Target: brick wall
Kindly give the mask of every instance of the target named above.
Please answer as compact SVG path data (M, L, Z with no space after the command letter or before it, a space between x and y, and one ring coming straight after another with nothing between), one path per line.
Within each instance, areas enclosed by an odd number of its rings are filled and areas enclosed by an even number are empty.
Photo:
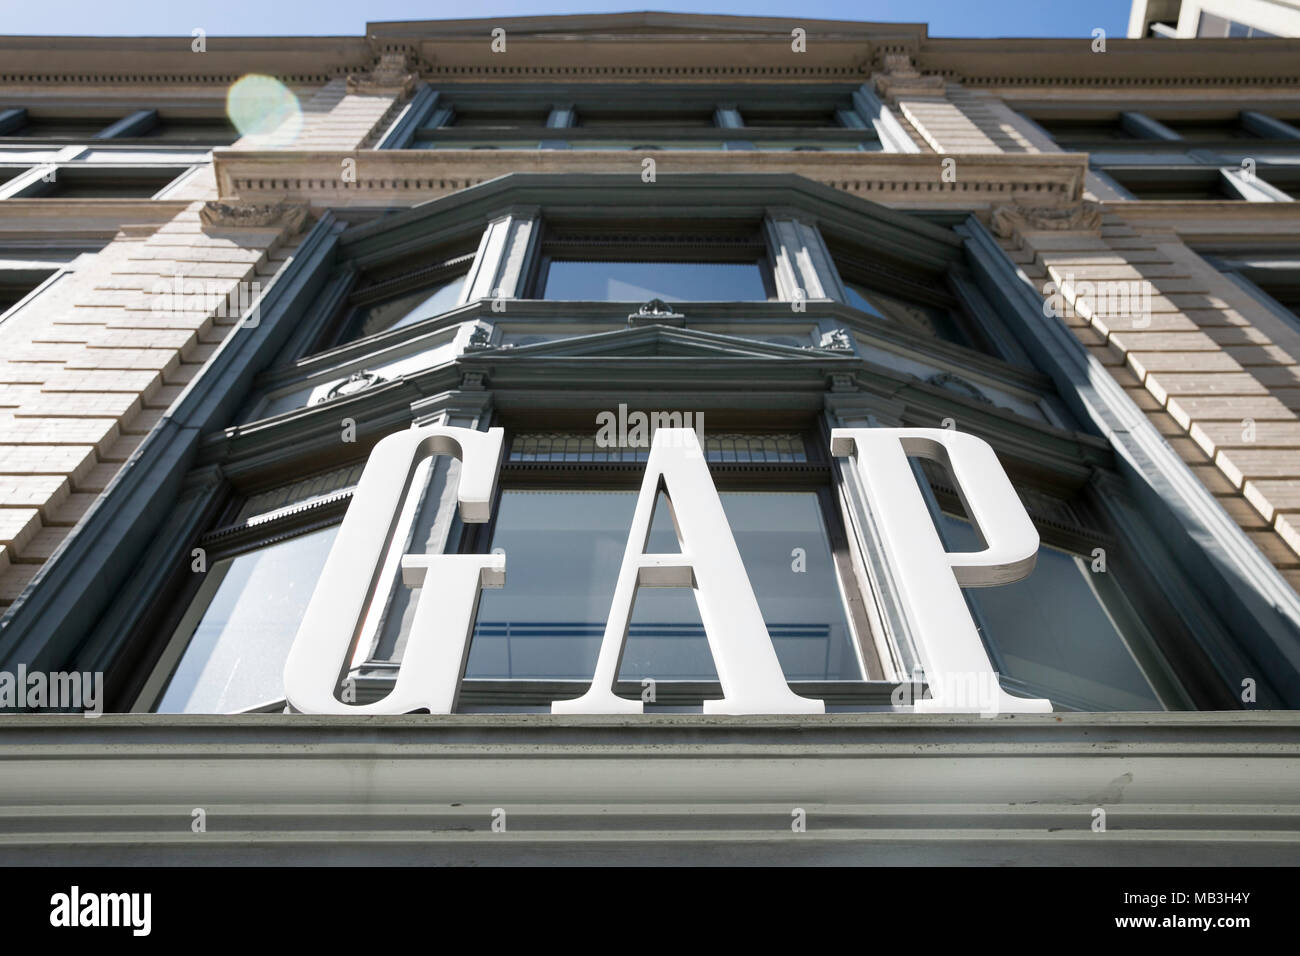
M259 284L263 288L291 254L294 241L280 227L260 229L204 228L199 215L205 201L218 198L215 178L207 167L169 197L190 202L183 212L154 231L128 226L96 256L83 256L76 269L0 326L0 611L13 602L64 540L225 337L237 333L238 317L225 302L238 301L242 283L246 302ZM302 130L294 140L274 144L292 148L353 149L380 133L400 103L400 93L350 93L341 77L304 97ZM69 220L79 213L76 203L68 205Z
M1121 204L1106 212L1099 233L1017 230L1002 243L1021 268L1047 294L1054 282L1064 306L1061 318L1109 371L1231 516L1294 587L1300 588L1300 395L1296 361L1259 329L1258 307L1246 296L1225 300L1219 283L1225 281L1170 232L1145 233L1126 222ZM1112 314L1097 291L1096 283L1150 282L1150 314Z

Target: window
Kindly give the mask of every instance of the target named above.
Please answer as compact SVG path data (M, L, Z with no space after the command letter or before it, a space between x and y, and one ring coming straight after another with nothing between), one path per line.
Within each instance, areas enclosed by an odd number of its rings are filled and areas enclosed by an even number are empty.
M1196 37L1205 38L1269 38L1277 35L1237 21L1207 13L1201 12L1198 20Z
M157 141L168 144L216 147L229 145L239 138L239 132L225 117L205 118L172 118L164 115L151 129L137 135L140 139Z
M838 126L836 111L832 109L812 109L796 110L747 107L741 110L745 127L804 128L833 128Z
M1090 151L1110 144L1136 141L1140 138L1124 127L1117 117L1110 119L1036 119L1037 124L1042 127L1064 151Z
M93 118L56 115L32 115L27 111L19 124L2 135L27 139L45 139L72 142L83 142L92 139L119 118L117 115Z
M448 311L458 304L467 275L463 273L443 280L424 288L363 310L356 321L356 336L361 337L405 327Z
M340 305L329 310L332 317L316 349L352 342L364 337L407 328L455 309L461 301L466 280L474 259L473 247L459 243L435 251L415 262L403 261L401 268L374 274L364 273L349 283L347 294Z
M88 165L59 166L50 180L38 179L18 191L12 198L73 199L150 199L175 180L181 170L173 167L113 167Z
M546 126L548 110L533 111L503 110L458 110L454 111L447 126L463 128L486 129L530 127L541 128Z
M684 109L679 107L665 110L641 109L633 110L579 109L576 114L578 129L598 129L603 128L661 130L667 132L682 128L715 128L713 109Z
M0 318L57 271L57 267L27 267L9 268L4 261L4 253L0 250Z
M1200 200L1204 202L1260 202L1282 199L1288 189L1295 190L1300 184L1300 177L1286 169L1261 164L1253 178L1244 176L1238 169L1221 169L1203 165L1169 166L1146 165L1140 166L1106 166L1106 173L1138 199L1157 200Z
M551 300L589 301L625 301L631 303L643 303L655 298L670 302L693 301L766 301L770 295L762 264L758 261L742 263L728 262L597 261L553 259L548 262L543 288L543 298Z
M513 489L502 492L490 545L509 554L508 586L482 595L466 675L470 678L591 679L637 499L637 491L584 489L542 490ZM815 492L722 491L721 500L787 680L858 680L862 677L839 590L827 530ZM717 680L710 651L693 597L683 588L643 588L638 591L620 675L622 680ZM664 496L660 496L646 550L670 553L679 549ZM795 548L806 549L806 572L793 573L790 555Z
M541 92L532 92L523 104L480 92L444 90L438 107L430 106L409 146L418 149L531 149L630 150L663 149L721 150L736 149L874 151L882 148L870 118L855 113L850 84L831 90L819 89L812 103L808 88L736 88L746 101L737 109L735 95L693 87L653 90L570 87L564 91L565 102L551 102Z
M873 275L874 264L861 258L859 253L838 244L828 243L842 278L847 304L866 314L923 334L937 337L952 343L969 346L975 339L961 315L957 300L940 288L927 290L933 301L904 298L897 294L888 295L878 290L874 284L891 282L889 276ZM891 285L901 285L895 280Z
M1227 118L1219 119L1176 120L1162 120L1163 125L1174 131L1186 141L1190 143L1213 142L1236 139L1257 140L1261 137L1245 128L1238 115Z
M1041 545L1034 571L1022 581L997 587L965 589L967 600L976 615L995 670L1010 680L1009 689L1023 695L1048 697L1056 706L1087 710L1161 710L1165 709L1131 649L1127 635L1143 630L1138 618L1126 604L1113 580L1113 572L1092 572L1089 559L1049 545ZM974 551L985 546L967 520L944 514L941 521L942 535L949 550Z
M338 528L333 526L213 563L175 634L171 645L179 655L155 710L165 713L228 713L257 707L283 698L282 674L284 663ZM166 656L156 674L166 667Z
M1226 250L1221 254L1202 253L1207 260L1221 272L1276 314L1295 330L1300 332L1300 253L1286 249Z

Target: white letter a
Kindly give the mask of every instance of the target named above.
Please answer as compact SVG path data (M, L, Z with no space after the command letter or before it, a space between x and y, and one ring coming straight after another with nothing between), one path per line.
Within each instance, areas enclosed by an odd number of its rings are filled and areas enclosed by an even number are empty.
M694 430L663 428L655 432L591 688L580 698L552 702L553 714L642 713L642 701L620 698L614 692L638 587L693 587L724 698L704 702L704 713L725 714L824 713L824 702L796 696L787 684ZM662 486L669 501L681 549L679 554L645 554L657 494Z

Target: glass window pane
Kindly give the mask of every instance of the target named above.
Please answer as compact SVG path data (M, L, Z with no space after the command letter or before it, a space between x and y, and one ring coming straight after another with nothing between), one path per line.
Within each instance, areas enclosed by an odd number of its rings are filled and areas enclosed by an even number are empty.
M766 301L767 295L759 263L591 261L554 260L549 265L543 297L548 300L645 302L655 298L667 301Z
M1094 585L1089 564L1084 558L1044 545L1039 550L1035 569L1028 578L1014 584L965 590L968 599L982 613L988 628L985 638L1002 660L1004 674L1041 691L1064 704L1098 710L1164 710L1158 698L1127 645L1125 638ZM952 550L981 550L983 545L970 523L946 514L943 519L944 536Z
M190 612L206 602L196 623L188 613L182 627L192 627L187 646L159 704L158 713L230 713L284 697L282 668L338 528L332 527L215 563Z
M466 276L462 274L438 284L371 307L364 312L357 325L357 336L366 336L389 330L402 328L450 310L457 304Z
M591 679L637 499L634 491L506 491L502 492L492 544L507 554L506 587L483 592L466 674L477 678ZM844 613L827 533L814 492L723 492L720 496L784 672L788 680L858 680L861 674ZM717 679L694 598L687 589L642 589L638 592L620 676L624 679L710 680ZM646 550L670 554L679 550L664 500L660 499ZM805 570L796 570L795 547L805 551Z
M872 302L863 288L854 284L845 282L844 286L849 305L868 314L884 318L884 314Z

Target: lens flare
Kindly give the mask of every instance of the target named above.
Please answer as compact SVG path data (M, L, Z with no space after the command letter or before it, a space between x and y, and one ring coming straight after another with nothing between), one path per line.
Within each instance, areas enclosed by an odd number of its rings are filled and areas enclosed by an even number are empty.
M227 113L230 120L242 136L252 139L252 145L287 146L295 142L302 128L302 112L297 96L279 80L267 75L251 74L242 77L231 86L227 95Z

